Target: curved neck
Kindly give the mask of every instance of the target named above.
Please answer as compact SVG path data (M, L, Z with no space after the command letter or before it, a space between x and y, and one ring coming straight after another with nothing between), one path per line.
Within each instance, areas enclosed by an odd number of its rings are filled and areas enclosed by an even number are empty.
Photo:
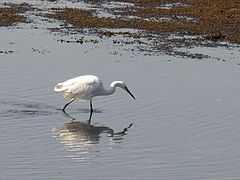
M116 90L116 86L114 82L111 83L109 88L104 88L103 93L102 91L103 95L109 95L113 94Z
M121 87L121 89L124 84L122 81L114 81L109 85L111 86L107 89L104 88L103 93L103 95L108 95L112 94L116 91L116 87Z

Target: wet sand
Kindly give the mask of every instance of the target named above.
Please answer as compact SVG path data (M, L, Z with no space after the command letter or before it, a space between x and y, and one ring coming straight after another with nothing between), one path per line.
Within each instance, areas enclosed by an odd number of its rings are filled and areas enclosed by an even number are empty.
M197 1L193 0L189 1L183 1L180 3L176 1L151 1L139 0L137 1L114 1L106 3L105 1L88 1L91 5L88 9L70 8L51 8L47 9L48 13L42 13L42 10L25 3L19 4L8 3L2 4L7 7L0 9L2 18L0 22L0 26L10 26L18 22L28 22L26 15L23 14L29 11L35 11L40 16L61 20L65 23L60 27L51 28L52 31L59 32L70 33L74 31L80 31L83 33L93 34L99 37L104 37L119 36L120 40L112 42L120 45L132 44L138 46L139 51L142 51L149 55L163 53L168 55L172 55L199 59L208 58L208 56L202 53L193 53L178 51L177 48L191 48L196 46L203 47L214 47L225 46L231 48L231 44L222 42L240 43L240 9L239 4L236 0L232 0L227 2L223 1L211 1L207 0ZM85 40L77 39L67 42L84 43ZM99 43L96 39L92 42ZM126 39L132 37L131 41Z

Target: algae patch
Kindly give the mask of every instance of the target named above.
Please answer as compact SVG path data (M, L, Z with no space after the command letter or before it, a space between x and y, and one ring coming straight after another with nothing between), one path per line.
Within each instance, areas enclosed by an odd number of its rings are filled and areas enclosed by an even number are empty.
M13 25L17 23L26 23L27 21L27 17L24 15L22 15L32 7L30 5L26 3L18 4L9 3L5 3L4 2L3 7L0 8L0 26L9 26Z

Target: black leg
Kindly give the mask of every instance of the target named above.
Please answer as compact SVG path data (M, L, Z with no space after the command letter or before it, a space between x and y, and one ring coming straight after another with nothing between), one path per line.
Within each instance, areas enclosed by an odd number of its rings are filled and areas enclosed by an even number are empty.
M75 119L75 118L70 115L66 112L64 111L63 113L69 118L71 119L71 123L72 122L77 119Z
M71 101L64 105L62 109L63 112L65 112L65 108L75 100L76 99L71 99Z
M93 111L92 102L92 100L90 100L90 110L91 108L90 112L90 116L88 122L89 120L89 125L91 123L91 119Z

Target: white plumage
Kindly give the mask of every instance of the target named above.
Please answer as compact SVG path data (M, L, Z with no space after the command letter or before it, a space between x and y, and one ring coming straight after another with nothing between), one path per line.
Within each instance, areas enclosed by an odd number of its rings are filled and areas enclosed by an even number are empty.
M91 75L87 75L83 76L80 76L66 81L61 83L59 83L55 86L54 91L60 92L64 92L64 96L72 99L72 98L84 100L88 100L92 99L92 97L96 96L98 92L100 92L103 88L102 82L101 81L98 77Z
M86 100L90 100L90 105L91 111L89 120L91 120L92 112L93 112L92 105L92 98L96 96L107 95L113 94L115 91L117 86L125 90L135 99L135 98L132 94L128 89L125 83L121 81L113 81L108 89L104 88L103 85L102 81L96 76L92 75L84 75L66 81L61 83L59 83L54 87L54 91L59 92L63 92L65 97L69 98L72 100L70 102L65 105L62 109L63 112L65 112L65 108L76 99Z

